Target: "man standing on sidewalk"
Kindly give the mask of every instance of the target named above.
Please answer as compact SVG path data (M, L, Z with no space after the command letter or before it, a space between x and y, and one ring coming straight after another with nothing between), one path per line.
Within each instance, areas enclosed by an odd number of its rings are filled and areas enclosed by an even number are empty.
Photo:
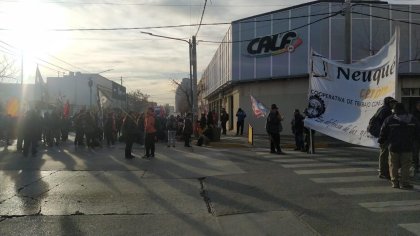
M394 114L386 118L381 128L380 135L378 142L381 144L388 143L390 155L389 160L389 169L392 185L393 188L410 189L414 188L409 182L409 171L411 162L413 142L419 138L420 128L420 122L412 115L407 113L402 103L397 103L394 107ZM401 169L401 176L399 176L398 170Z
M280 133L282 130L282 126L281 122L283 118L279 112L277 107L275 103L271 105L271 110L267 118L266 126L266 130L269 136L270 140L270 153L285 154L281 149L280 146Z
M226 124L229 119L229 116L226 111L223 107L221 113L220 118L222 130L222 134L226 135Z

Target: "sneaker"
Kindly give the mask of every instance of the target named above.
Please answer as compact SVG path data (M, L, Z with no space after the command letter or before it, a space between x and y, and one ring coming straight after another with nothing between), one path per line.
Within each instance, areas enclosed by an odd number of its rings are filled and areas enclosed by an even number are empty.
M145 155L141 158L146 159L147 159L151 156L148 155Z
M378 177L382 179L386 179L390 180L390 176L389 175L379 174Z
M402 185L401 184L400 189L409 190L413 189L415 187L413 185L409 184L404 184L406 185Z
M409 172L409 177L413 178L415 176L415 172L416 172L414 167L410 167Z
M392 183L392 188L400 188L400 186L398 182L394 183Z

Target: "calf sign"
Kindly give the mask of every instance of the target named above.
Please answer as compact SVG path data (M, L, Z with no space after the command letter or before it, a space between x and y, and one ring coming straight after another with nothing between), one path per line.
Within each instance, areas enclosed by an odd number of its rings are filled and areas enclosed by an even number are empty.
M277 55L286 52L293 52L298 46L302 44L302 39L298 37L296 32L291 31L284 34L283 35L279 34L275 34L271 36L260 37L254 39L249 43L247 47L247 51L250 55L255 56L262 56Z

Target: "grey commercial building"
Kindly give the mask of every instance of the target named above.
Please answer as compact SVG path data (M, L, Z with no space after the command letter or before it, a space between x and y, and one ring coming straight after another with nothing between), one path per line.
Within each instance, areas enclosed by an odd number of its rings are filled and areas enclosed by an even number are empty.
M343 62L345 57L345 16L343 12L345 8L345 1L314 1L308 3L245 18L233 22L211 61L205 70L198 85L199 105L201 112L211 110L219 111L222 107L226 109L232 118L228 124L231 130L236 128L235 115L238 108L242 108L247 113L246 124L251 124L254 128L254 133L264 133L265 119L253 117L250 99L250 94L263 103L269 108L272 103L276 103L285 118L283 122L285 134L291 134L290 123L293 116L294 109L304 110L307 104L307 95L309 83L309 56L312 50L332 60ZM395 25L400 25L400 48L399 81L401 91L397 91L401 100L409 109L413 108L415 102L420 96L420 5L399 5L378 1L352 1L351 28L352 37L351 42L352 61L354 62L374 54L384 45L388 42L394 31Z

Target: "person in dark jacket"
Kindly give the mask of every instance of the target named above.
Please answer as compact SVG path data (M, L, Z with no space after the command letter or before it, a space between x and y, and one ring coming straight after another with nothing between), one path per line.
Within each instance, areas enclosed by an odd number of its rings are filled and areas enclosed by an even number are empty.
M192 119L192 115L193 114L189 113L188 114L184 120L183 130L184 142L184 146L187 147L191 147L190 143L190 139L192 132L193 134Z
M104 127L104 131L105 139L107 143L107 146L110 147L110 146L115 144L115 138L114 140L116 130L115 119L113 113L109 112L105 121Z
M222 134L226 135L226 124L229 119L229 116L225 109L226 108L222 108L221 114L220 117L222 132Z
M27 158L29 151L30 148L32 156L35 156L37 152L37 146L39 139L40 141L41 133L41 118L35 110L31 110L26 113L24 120L23 127L24 127L23 132L24 139L23 150L23 155Z
M238 110L236 114L237 120L237 130L236 135L243 135L244 123L244 121L246 117L246 113L240 108L238 108Z
M123 133L125 142L126 143L125 150L125 158L130 159L135 158L132 154L132 147L136 137L136 132L137 126L136 121L134 116L134 112L129 112L131 113L127 114L123 121L122 128Z
M292 127L292 131L295 137L295 142L296 148L293 150L297 151L297 150L301 151L305 151L304 144L304 140L303 136L304 132L304 118L302 114L301 115L299 109L295 109L294 113L294 117L291 123Z
M413 146L412 163L412 168L413 168L415 173L419 173L419 158L420 144L420 140L416 141L418 142L414 142ZM416 104L415 108L412 114L416 117L416 119L420 121L420 101L417 101ZM413 174L414 176L414 173Z
M411 189L414 187L409 182L409 170L411 163L411 158L413 142L417 139L420 132L420 122L412 115L407 113L402 103L397 103L394 107L394 114L386 118L381 128L380 135L378 142L381 144L388 143L390 156L389 159L389 170L393 189L394 188ZM399 167L401 170L401 178L398 173Z
M379 163L379 172L378 177L381 178L386 179L390 179L389 170L388 158L389 154L388 145L385 141L384 143L380 143L380 151L378 163ZM376 113L380 122L381 126L386 118L391 115L392 115L392 110L393 106L398 102L393 98L391 97L387 97L385 98L384 99L383 106L378 109Z
M269 136L270 140L270 153L284 154L281 149L280 144L280 132L282 131L282 127L281 122L283 118L279 112L277 107L275 103L271 105L271 110L267 118L266 125L266 130Z

